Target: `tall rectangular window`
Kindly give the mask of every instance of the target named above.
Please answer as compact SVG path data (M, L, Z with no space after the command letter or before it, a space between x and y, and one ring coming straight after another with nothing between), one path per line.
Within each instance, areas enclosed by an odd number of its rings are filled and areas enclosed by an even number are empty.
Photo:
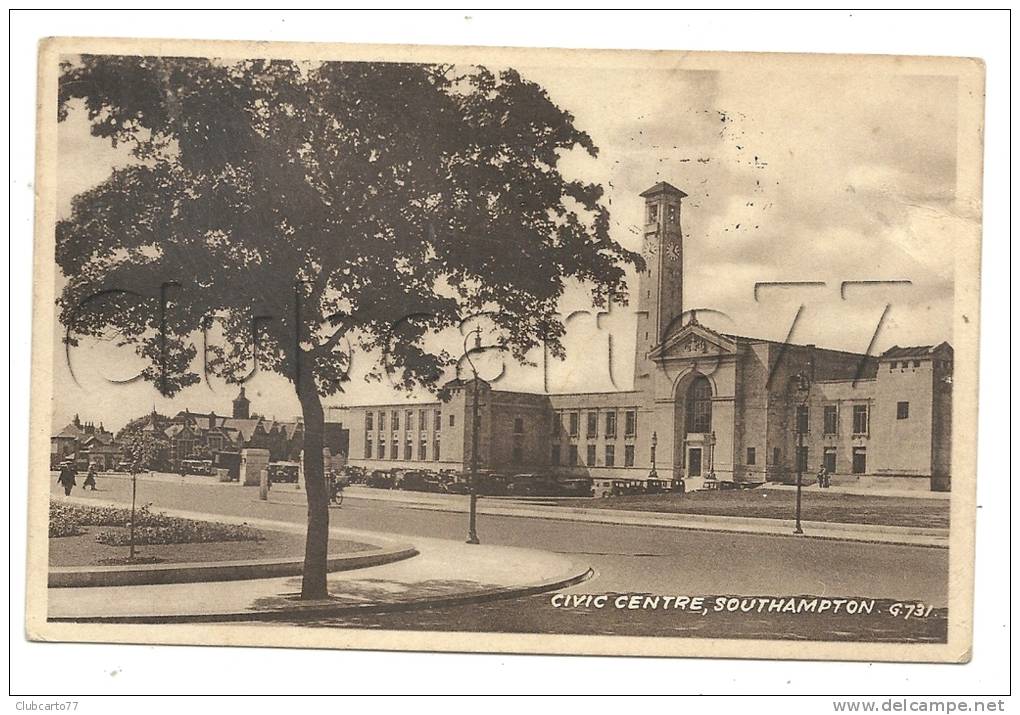
M808 470L809 458L808 446L801 446L797 448L797 468L799 472L805 472Z
M901 401L897 403L897 420L909 419L909 402L905 401Z
M413 460L413 441L411 438L407 438L405 442L404 459L408 461Z
M746 465L751 466L756 465L756 448L752 447L748 447L746 450Z
M366 437L364 452L364 457L367 459L371 459L373 454L373 443L371 437Z
M598 428L598 415L597 411L591 410L586 413L587 418L586 423L586 438L593 438L597 436Z
M418 430L421 432L425 432L427 428L427 414L426 410L419 410L419 423Z
M606 412L605 436L610 439L616 438L617 434L617 413L614 409Z
M823 464L827 472L831 474L836 472L836 466L837 452L836 448L825 448L823 454Z
M397 439L393 439L391 442L390 458L393 460L397 460L399 457L399 443Z
M377 457L380 459L384 459L386 455L386 438L381 436L378 444Z
M797 405L796 422L796 428L798 433L807 433L809 430L809 407L806 405Z
M392 429L395 431L399 430L399 422L400 414L398 410L393 410L391 414L392 420Z
M827 405L823 407L823 435L833 435L837 434L838 422L838 411L836 405Z
M421 439L419 443L418 458L419 461L425 461L427 458L427 439Z
M615 446L611 444L607 444L605 447L605 467L615 467Z
M855 474L862 474L866 473L867 467L867 456L865 447L853 447L852 466L852 472Z
M586 451L586 466L595 466L596 462L596 445L592 444L588 444Z
M625 414L625 437L633 437L636 435L637 419L637 414L636 410L627 410Z
M433 461L440 461L441 452L440 449L440 439L435 439L433 446Z
M371 431L374 429L373 424L373 412L366 412L365 417L365 427L366 431Z
M455 424L455 415L450 413L449 418L449 426L454 428Z
M378 414L378 422L379 430L383 433L386 429L386 416L385 412L380 411Z
M524 432L524 421L522 417L516 417L514 420L514 435L522 435Z
M434 429L437 433L441 430L442 422L442 415L441 410L436 410L434 414Z
M577 437L579 432L579 412L571 412L569 415L569 433L571 437Z
M647 208L647 223L656 223L658 220L658 208L657 204L650 204Z
M558 412L553 412L551 418L550 423L551 435L555 437L560 434L562 426L562 414Z
M635 452L633 444L627 444L624 448L624 467L634 467Z
M411 431L413 428L413 410L405 410L405 416L404 427L405 431Z
M866 435L869 431L869 410L868 405L853 405L853 435Z

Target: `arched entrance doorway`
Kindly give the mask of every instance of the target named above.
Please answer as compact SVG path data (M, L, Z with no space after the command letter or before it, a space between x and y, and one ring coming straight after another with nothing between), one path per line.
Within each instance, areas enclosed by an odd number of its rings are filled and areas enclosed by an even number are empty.
M675 424L676 428L675 443L678 447L675 462L680 468L681 476L685 478L712 477L714 435L712 424L713 400L713 387L711 381L705 376L697 372L678 384L675 406Z

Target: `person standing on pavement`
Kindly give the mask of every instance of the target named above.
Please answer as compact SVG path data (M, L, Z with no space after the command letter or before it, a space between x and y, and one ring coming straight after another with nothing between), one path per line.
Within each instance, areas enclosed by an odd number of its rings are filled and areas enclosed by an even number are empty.
M97 488L96 478L97 474L95 464L90 464L83 486L83 490L88 489L96 492Z
M72 489L76 485L75 470L71 464L64 464L61 468L58 478L58 483L60 483L64 489L65 496L70 496Z

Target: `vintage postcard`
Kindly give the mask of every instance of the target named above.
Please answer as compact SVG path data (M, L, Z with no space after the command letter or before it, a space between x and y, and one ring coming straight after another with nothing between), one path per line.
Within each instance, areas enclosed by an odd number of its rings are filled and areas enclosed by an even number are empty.
M961 662L971 654L984 65L966 58L601 51L54 38L40 48L28 624L29 638L44 640L495 652Z

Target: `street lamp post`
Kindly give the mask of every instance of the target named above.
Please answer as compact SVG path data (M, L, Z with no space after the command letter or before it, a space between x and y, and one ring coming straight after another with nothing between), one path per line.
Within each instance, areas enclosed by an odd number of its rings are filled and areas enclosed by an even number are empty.
M479 409L478 378L477 371L470 356L470 352L467 348L467 338L474 334L475 338L474 350L479 350L481 346L481 328L477 327L465 336L464 347L464 352L472 371L473 380L471 458L471 465L469 491L469 519L467 543L476 545L480 543L477 533L476 521L477 517L477 487L478 465L479 431Z
M797 450L796 458L797 474L796 489L795 534L799 535L804 533L802 528L801 517L803 471L807 459L802 459L804 444L804 432L806 425L801 425L801 415L809 397L810 385L808 376L803 373L799 373L792 378L796 381L796 387L799 398L798 409L796 416Z
M657 432L653 431L651 439L651 470L648 477L653 478L657 477L656 464L656 460L657 436Z

